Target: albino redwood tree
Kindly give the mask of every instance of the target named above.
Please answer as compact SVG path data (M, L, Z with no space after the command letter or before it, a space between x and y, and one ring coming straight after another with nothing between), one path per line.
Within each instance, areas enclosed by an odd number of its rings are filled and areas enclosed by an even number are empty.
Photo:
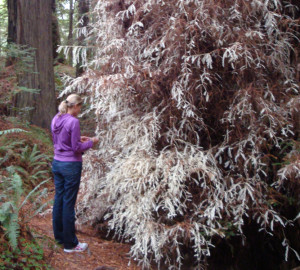
M263 231L273 235L296 223L297 217L293 220L286 218L275 206L276 197L284 192L299 197L299 176L300 168L297 117L299 106L299 85L296 79L296 72L299 36L299 27L296 20L296 8L290 1L268 0L243 1L239 0L162 0L116 1L95 1L89 31L80 30L86 34L87 44L95 43L93 47L76 49L84 60L88 49L92 50L93 60L85 62L86 72L77 79L66 78L67 88L61 95L74 91L87 94L91 109L85 113L95 112L96 132L100 139L100 146L86 154L82 192L83 196L77 208L80 222L96 223L103 218L108 220L109 229L122 238L134 241L130 253L147 269L154 260L159 266L163 263L171 269L180 269L183 262L183 247L191 248L198 266L203 266L213 247L213 237L223 237L230 231L244 239L243 226L246 218L255 221ZM300 257L283 235L286 261L291 256Z

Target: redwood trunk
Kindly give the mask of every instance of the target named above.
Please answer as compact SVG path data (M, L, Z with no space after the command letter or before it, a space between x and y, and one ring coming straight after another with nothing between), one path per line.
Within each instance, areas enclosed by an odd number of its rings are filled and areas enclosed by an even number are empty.
M30 46L35 49L34 73L30 72L25 73L19 76L18 79L19 86L23 86L28 88L41 90L38 94L23 92L18 93L15 98L15 106L20 109L27 107L34 107L34 109L29 112L29 122L42 127L50 129L51 120L56 112L56 103L54 79L53 60L52 33L52 7L51 9L52 0L17 0L17 28L16 41L18 44Z
M60 37L59 29L59 25L56 12L56 0L51 0L52 4L52 28L53 46L53 55L54 59L57 59L58 57L57 49L60 44L61 44Z
M7 43L15 43L17 38L17 24L16 26L17 18L17 0L7 0L8 18L8 30ZM6 66L9 66L13 64L14 59L10 57L6 59Z

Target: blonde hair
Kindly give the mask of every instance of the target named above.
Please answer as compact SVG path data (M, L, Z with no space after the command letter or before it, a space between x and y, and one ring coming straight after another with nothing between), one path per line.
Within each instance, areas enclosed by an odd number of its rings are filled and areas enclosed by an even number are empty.
M82 98L79 95L75 94L70 94L66 99L61 102L58 108L59 112L59 116L60 115L67 113L67 112L69 106L70 108L78 104L82 104L83 102Z

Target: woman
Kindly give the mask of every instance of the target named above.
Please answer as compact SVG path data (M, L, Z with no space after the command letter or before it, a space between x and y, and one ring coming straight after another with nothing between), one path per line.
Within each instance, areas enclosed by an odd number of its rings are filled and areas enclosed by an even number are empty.
M81 96L75 94L70 94L66 100L62 101L58 108L59 112L53 117L51 124L51 128L54 147L54 158L52 162L52 171L54 175L55 191L55 196L52 220L55 240L60 244L64 244L64 252L80 252L85 250L89 246L85 243L80 243L75 234L75 212L74 208L79 188L82 168L82 156L83 152L92 147L99 140L95 137L91 138L84 136L80 136L80 123L76 116L80 113L82 102Z

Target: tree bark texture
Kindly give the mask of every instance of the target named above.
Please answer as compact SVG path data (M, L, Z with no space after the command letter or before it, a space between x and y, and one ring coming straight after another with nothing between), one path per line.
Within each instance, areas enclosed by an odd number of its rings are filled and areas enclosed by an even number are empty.
M53 58L56 59L58 58L57 47L58 49L59 44L61 44L60 37L59 29L59 25L56 12L56 0L51 0L52 16L52 29L53 47Z
M51 120L56 112L56 103L54 79L53 60L52 31L52 0L17 0L17 26L16 43L23 45L26 45L35 49L34 64L34 72L26 72L18 77L19 86L23 86L28 88L41 90L38 94L30 93L22 91L15 96L15 108L35 107L30 111L28 120L33 124L50 129Z
M8 30L7 43L15 43L17 38L17 24L16 26L17 18L17 0L7 0L8 18ZM6 59L6 66L9 66L13 64L14 59L13 59L10 57Z

